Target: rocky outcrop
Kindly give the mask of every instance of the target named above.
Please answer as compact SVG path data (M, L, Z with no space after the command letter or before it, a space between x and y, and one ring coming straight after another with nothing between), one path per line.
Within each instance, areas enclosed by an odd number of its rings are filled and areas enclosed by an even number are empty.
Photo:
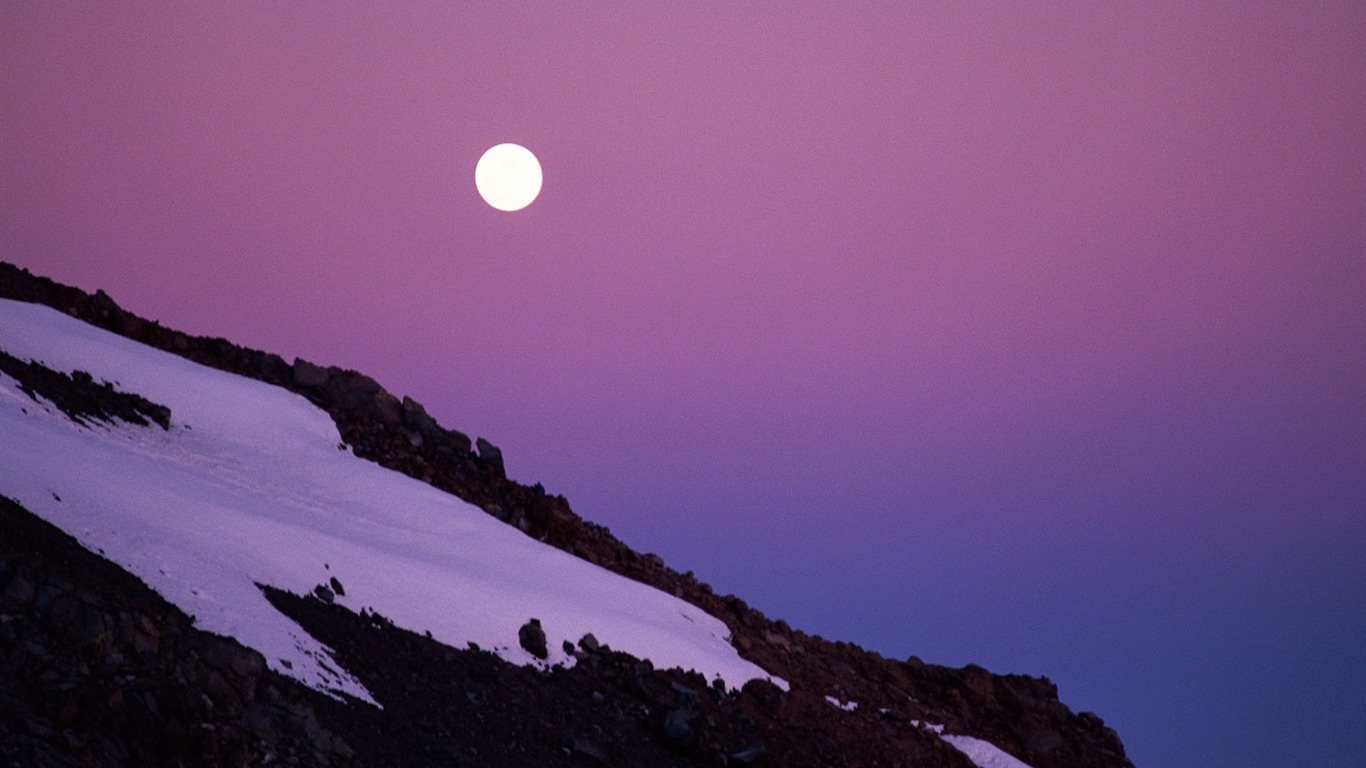
M75 422L87 425L92 421L112 421L116 419L142 426L149 426L153 423L169 430L171 413L169 408L149 401L139 395L119 392L108 382L95 383L89 373L78 370L68 374L52 370L37 362L22 361L0 350L0 370L17 380L20 390L38 402L39 397L49 401Z
M912 721L932 722L988 740L1037 768L1130 768L1118 736L1092 713L1074 714L1058 700L1056 688L1045 678L994 675L976 667L952 669L919 662L887 659L853 645L809 635L767 617L732 595L719 595L692 574L672 571L655 555L635 553L603 527L578 518L564 498L506 478L502 452L482 438L473 449L469 436L441 427L416 400L392 396L374 380L357 372L296 360L291 364L275 355L237 347L222 339L191 337L127 313L100 291L92 296L0 262L0 296L41 303L133 339L209 366L255 378L299 393L332 415L342 438L356 454L450 492L533 537L596 564L689 601L725 622L741 655L791 683L790 694L759 685L745 694L777 721L818 731L828 722L839 722L822 760L805 753L788 753L797 763L777 759L778 741L793 743L791 734L781 738L760 728L753 743L720 745L707 754L733 760L724 749L780 764L869 765L902 763L859 759L894 743L887 755L904 754L922 741ZM675 714L668 729L675 747L691 742ZM956 752L936 756L920 765L958 765ZM565 748L586 760L601 750L572 744ZM860 704L851 712L834 709L826 698ZM322 598L306 603L324 607ZM330 625L319 618L321 632Z

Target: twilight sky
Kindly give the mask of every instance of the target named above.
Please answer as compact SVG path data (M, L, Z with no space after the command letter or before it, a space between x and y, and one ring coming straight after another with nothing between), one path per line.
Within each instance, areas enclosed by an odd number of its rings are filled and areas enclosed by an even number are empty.
M371 374L394 393L413 395L445 424L501 445L512 477L567 496L578 513L797 627L898 657L1050 676L1072 708L1095 710L1119 731L1139 768L1359 765L1366 746L1366 4L1248 2L755 4L433 4L399 13L360 3L0 3L0 258L90 290L102 287L125 307L176 328ZM506 140L530 147L545 169L542 195L522 212L500 213L479 200L472 173L482 151Z

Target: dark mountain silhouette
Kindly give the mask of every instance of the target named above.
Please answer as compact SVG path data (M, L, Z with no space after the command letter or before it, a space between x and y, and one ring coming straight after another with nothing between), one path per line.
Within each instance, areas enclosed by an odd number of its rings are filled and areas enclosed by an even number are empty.
M145 345L298 393L328 413L355 454L462 498L534 539L685 600L725 623L741 656L791 684L786 692L760 679L728 692L696 673L662 669L586 639L573 649L577 664L545 671L514 665L478 647L453 648L401 628L379 614L349 611L325 587L305 596L265 588L272 604L329 647L384 707L331 697L269 669L258 652L196 628L192 619L133 576L13 502L0 496L0 756L14 766L252 765L369 766L711 765L972 767L973 761L925 725L986 741L1033 768L1131 767L1118 737L1095 714L1070 712L1048 678L993 674L975 665L959 669L885 658L856 646L808 635L668 567L657 556L634 552L605 529L576 516L565 499L506 478L498 448L441 426L410 398L398 399L364 374L238 347L223 339L188 336L126 312L101 291L91 295L0 262L0 297L42 304ZM0 371L76 419L136 419L165 428L168 416L157 405L77 374L68 375L0 354ZM852 711L831 702L859 702Z

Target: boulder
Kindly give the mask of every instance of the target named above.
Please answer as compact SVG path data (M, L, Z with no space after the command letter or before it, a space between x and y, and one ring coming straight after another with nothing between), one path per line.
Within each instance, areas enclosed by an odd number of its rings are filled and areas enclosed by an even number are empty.
M476 439L476 446L479 457L492 466L500 476L505 476L505 471L503 457L500 449L492 443L481 437Z
M667 713L663 719L661 726L662 734L668 742L677 745L685 745L693 734L693 730L690 720L690 714L685 708L676 708Z
M424 406L409 396L404 396L401 402L402 421L404 425L422 435L431 436L438 434L441 430L438 424L425 410Z
M375 409L374 413L382 422L390 426L399 426L402 422L402 408L399 400L387 391L381 389L373 395Z
M537 658L542 659L548 658L547 638L539 620L534 617L519 629L518 636L520 646Z

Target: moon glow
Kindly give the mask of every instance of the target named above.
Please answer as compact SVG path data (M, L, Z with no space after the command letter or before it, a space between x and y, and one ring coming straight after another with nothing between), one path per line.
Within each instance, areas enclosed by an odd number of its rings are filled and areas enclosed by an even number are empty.
M532 152L517 144L503 143L490 148L480 158L475 169L475 184L480 195L491 207L503 211L516 211L526 207L537 197L541 189L543 180L541 166Z

